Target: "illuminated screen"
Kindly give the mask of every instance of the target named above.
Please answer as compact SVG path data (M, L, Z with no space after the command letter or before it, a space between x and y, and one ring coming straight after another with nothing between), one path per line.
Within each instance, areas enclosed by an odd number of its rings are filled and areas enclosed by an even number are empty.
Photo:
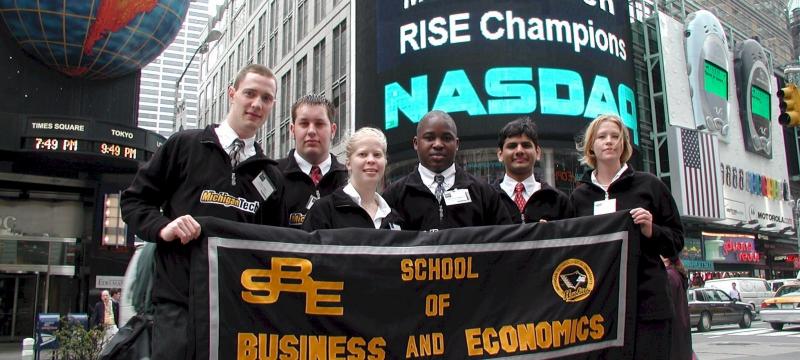
M751 86L751 105L752 113L765 119L770 119L770 95L765 91L755 86Z
M728 80L727 71L707 60L705 60L704 83L706 92L713 94L723 99L728 100Z
M637 107L634 89L633 54L628 6L617 3L550 0L503 2L472 0L405 1L393 0L356 1L355 66L355 127L374 126L384 130L389 140L389 151L397 161L414 157L411 141L416 132L416 125L424 114L433 109L447 111L455 119L462 148L496 147L496 136L504 124L520 116L531 116L537 122L540 138L557 146L574 147L574 139L592 119L601 114L618 114L632 131L638 144Z

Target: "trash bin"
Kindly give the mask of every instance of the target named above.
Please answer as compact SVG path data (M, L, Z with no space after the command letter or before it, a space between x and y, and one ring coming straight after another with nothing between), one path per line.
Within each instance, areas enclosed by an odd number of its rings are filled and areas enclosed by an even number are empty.
M68 322L72 324L78 324L82 325L84 329L89 330L89 319L88 314L84 313L68 313L67 318Z
M39 313L37 316L35 332L34 354L34 358L38 360L42 350L54 349L58 348L58 344L56 340L55 333L59 328L60 322L60 314L56 313Z

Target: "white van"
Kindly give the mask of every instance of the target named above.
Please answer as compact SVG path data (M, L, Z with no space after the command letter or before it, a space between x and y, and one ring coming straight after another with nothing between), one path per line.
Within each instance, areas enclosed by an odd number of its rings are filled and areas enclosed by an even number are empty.
M760 312L761 304L764 299L772 297L774 293L770 289L768 282L765 279L744 277L732 277L734 278L715 279L707 280L704 286L716 288L728 293L732 290L731 284L735 282L741 297L742 302L751 304L754 308L757 314Z

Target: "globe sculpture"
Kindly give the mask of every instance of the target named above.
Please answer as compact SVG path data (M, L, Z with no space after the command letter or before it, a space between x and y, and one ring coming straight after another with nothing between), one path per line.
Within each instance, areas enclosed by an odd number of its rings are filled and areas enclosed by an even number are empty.
M118 77L142 68L157 57L174 39L181 27L189 7L189 0L96 0L92 1L74 0L0 0L0 13L7 27L19 45L29 54L49 66L69 76L98 79Z

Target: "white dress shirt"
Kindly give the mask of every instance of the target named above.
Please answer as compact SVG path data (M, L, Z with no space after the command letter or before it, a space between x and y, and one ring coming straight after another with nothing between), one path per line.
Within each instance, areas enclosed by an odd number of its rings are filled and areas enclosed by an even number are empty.
M522 181L522 183L524 186L523 196L526 202L528 201L532 194L541 189L541 184L537 182L533 174L531 176ZM501 189L513 200L514 198L514 192L515 188L518 183L516 180L510 177L506 173L503 180L500 184Z
M616 181L628 167L627 164L623 164L622 166L615 175L609 183L609 184L605 185L601 184L597 179L596 174L597 170L592 171L591 174L591 179L592 183L596 185L602 189L606 192L607 195L608 191L608 187Z
M391 209L386 201L376 192L374 196L376 201L378 205L378 209L373 219L373 224L376 229L379 229L381 225L383 219L391 213ZM348 182L348 184L342 190L358 205L363 207L360 196L357 191L352 184Z
M230 154L233 149L233 141L239 138L238 134L228 125L227 121L223 121L219 126L215 128L215 132L222 146L226 153ZM255 145L255 136L247 139L241 139L245 145L243 150L239 154L239 158L235 162L233 158L231 163L240 163L256 154Z
M293 154L296 161L300 169L306 174L310 174L311 169L313 165L300 156L296 150L295 150ZM322 176L328 173L330 169L332 164L332 160L330 154L328 154L326 159L318 165L320 168Z
M430 170L419 164L418 168L423 184L425 184L433 194L436 194L436 189L438 185L434 178L437 174ZM454 185L455 179L455 164L453 164L439 175L444 175L444 180L443 185L445 190L450 189Z

